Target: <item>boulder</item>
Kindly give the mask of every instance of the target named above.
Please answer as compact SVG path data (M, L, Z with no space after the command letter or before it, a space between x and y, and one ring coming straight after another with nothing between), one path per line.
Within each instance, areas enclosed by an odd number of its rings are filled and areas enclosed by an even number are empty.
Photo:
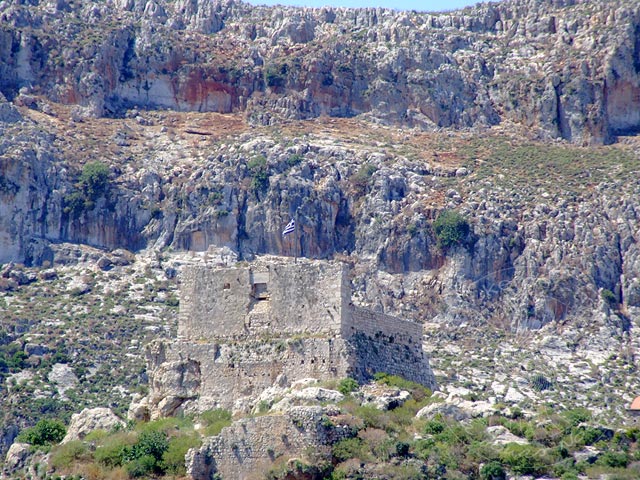
M295 390L286 395L282 400L273 405L272 410L284 411L294 406L304 404L334 403L338 403L344 399L344 395L338 391L317 387L309 387L301 390Z
M45 345L31 343L27 343L24 348L25 353L30 356L34 355L41 356L49 352L49 348Z
M573 456L576 462L576 463L581 462L586 462L592 465L598 458L602 452L599 450L591 446L585 446L582 450L574 452Z
M22 117L18 110L9 102L6 99L2 93L0 93L0 122L7 123L15 123L21 121Z
M63 395L66 390L73 388L77 385L78 379L73 370L68 364L58 363L53 365L51 372L48 375L48 380L57 386L59 395Z
M456 421L462 421L471 418L470 412L462 409L456 405L445 403L436 403L425 406L417 412L416 417L429 419L434 417L439 414L446 417L454 419Z
M124 422L118 417L108 408L97 407L99 408L85 409L79 413L72 415L71 422L62 443L66 443L75 440L82 440L86 435L95 430L104 430L109 431L115 428L124 426Z
M127 413L127 417L129 420L140 421L148 421L150 418L150 413L148 401L148 397L144 397L139 394L135 394L132 399Z
M412 396L409 392L398 388L376 383L361 386L360 393L362 397L362 403L365 405L371 405L381 410L388 410L396 408L404 404Z
M26 463L26 461L30 454L30 444L16 442L11 445L6 455L4 468L8 473L12 473L24 467Z
M407 400L411 398L411 394L407 391L398 389L398 390L378 396L370 396L364 399L363 405L370 405L380 410L390 410L402 406Z
M110 255L110 260L113 265L122 266L126 266L131 264L135 262L135 255L131 252L125 249L120 248L112 251Z
M526 444L530 443L526 439L517 436L511 433L508 429L500 425L495 426L487 427L487 432L491 439L493 445L504 445L509 443Z

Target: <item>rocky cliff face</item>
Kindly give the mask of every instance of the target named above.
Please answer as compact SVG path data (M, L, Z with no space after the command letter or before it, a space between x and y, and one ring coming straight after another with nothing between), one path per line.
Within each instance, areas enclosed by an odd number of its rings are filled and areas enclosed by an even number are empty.
M84 115L119 115L126 107L167 108L183 111L245 112L252 122L263 124L328 115L335 117L350 117L362 114L386 123L431 129L485 127L510 119L535 129L543 138L563 138L576 143L609 143L618 135L637 130L640 124L638 109L640 58L640 13L636 2L527 1L519 0L480 5L457 12L433 14L375 9L306 9L253 7L237 1L147 1L111 0L107 2L3 2L0 12L4 48L0 52L0 92L13 99L21 88L40 93L57 102L82 105Z

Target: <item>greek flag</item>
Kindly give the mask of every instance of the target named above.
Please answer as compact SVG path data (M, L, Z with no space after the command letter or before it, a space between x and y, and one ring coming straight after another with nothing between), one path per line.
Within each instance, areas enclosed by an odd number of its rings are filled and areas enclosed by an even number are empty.
M293 220L291 220L286 226L282 233L283 236L287 236L286 235L295 231L295 221Z

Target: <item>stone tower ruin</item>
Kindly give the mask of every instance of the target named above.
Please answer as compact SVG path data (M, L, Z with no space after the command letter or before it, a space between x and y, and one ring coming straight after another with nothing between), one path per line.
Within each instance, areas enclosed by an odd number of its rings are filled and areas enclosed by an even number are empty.
M301 259L296 262L283 257L267 257L252 263L233 267L187 266L182 271L178 338L174 341L156 341L147 350L150 381L150 394L147 400L152 417L171 415L181 411L196 412L214 408L241 408L273 384L286 386L297 380L309 377L324 380L351 377L361 382L370 379L377 372L396 374L435 389L435 381L422 346L422 328L420 324L353 306L347 267L344 263Z

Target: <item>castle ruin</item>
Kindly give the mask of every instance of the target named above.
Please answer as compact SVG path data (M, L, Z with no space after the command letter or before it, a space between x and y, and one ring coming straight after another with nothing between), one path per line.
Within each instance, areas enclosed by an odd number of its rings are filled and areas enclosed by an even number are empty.
M435 381L422 346L422 325L354 306L351 302L351 293L347 267L344 263L301 259L296 262L282 257L261 258L253 263L233 267L189 266L182 270L178 336L176 341L155 341L147 349L150 383L148 406L152 417L172 415L181 411L197 412L215 408L240 409L266 389L276 384L282 387L302 378L325 380L351 377L361 382L370 379L376 371L395 374L435 389Z

